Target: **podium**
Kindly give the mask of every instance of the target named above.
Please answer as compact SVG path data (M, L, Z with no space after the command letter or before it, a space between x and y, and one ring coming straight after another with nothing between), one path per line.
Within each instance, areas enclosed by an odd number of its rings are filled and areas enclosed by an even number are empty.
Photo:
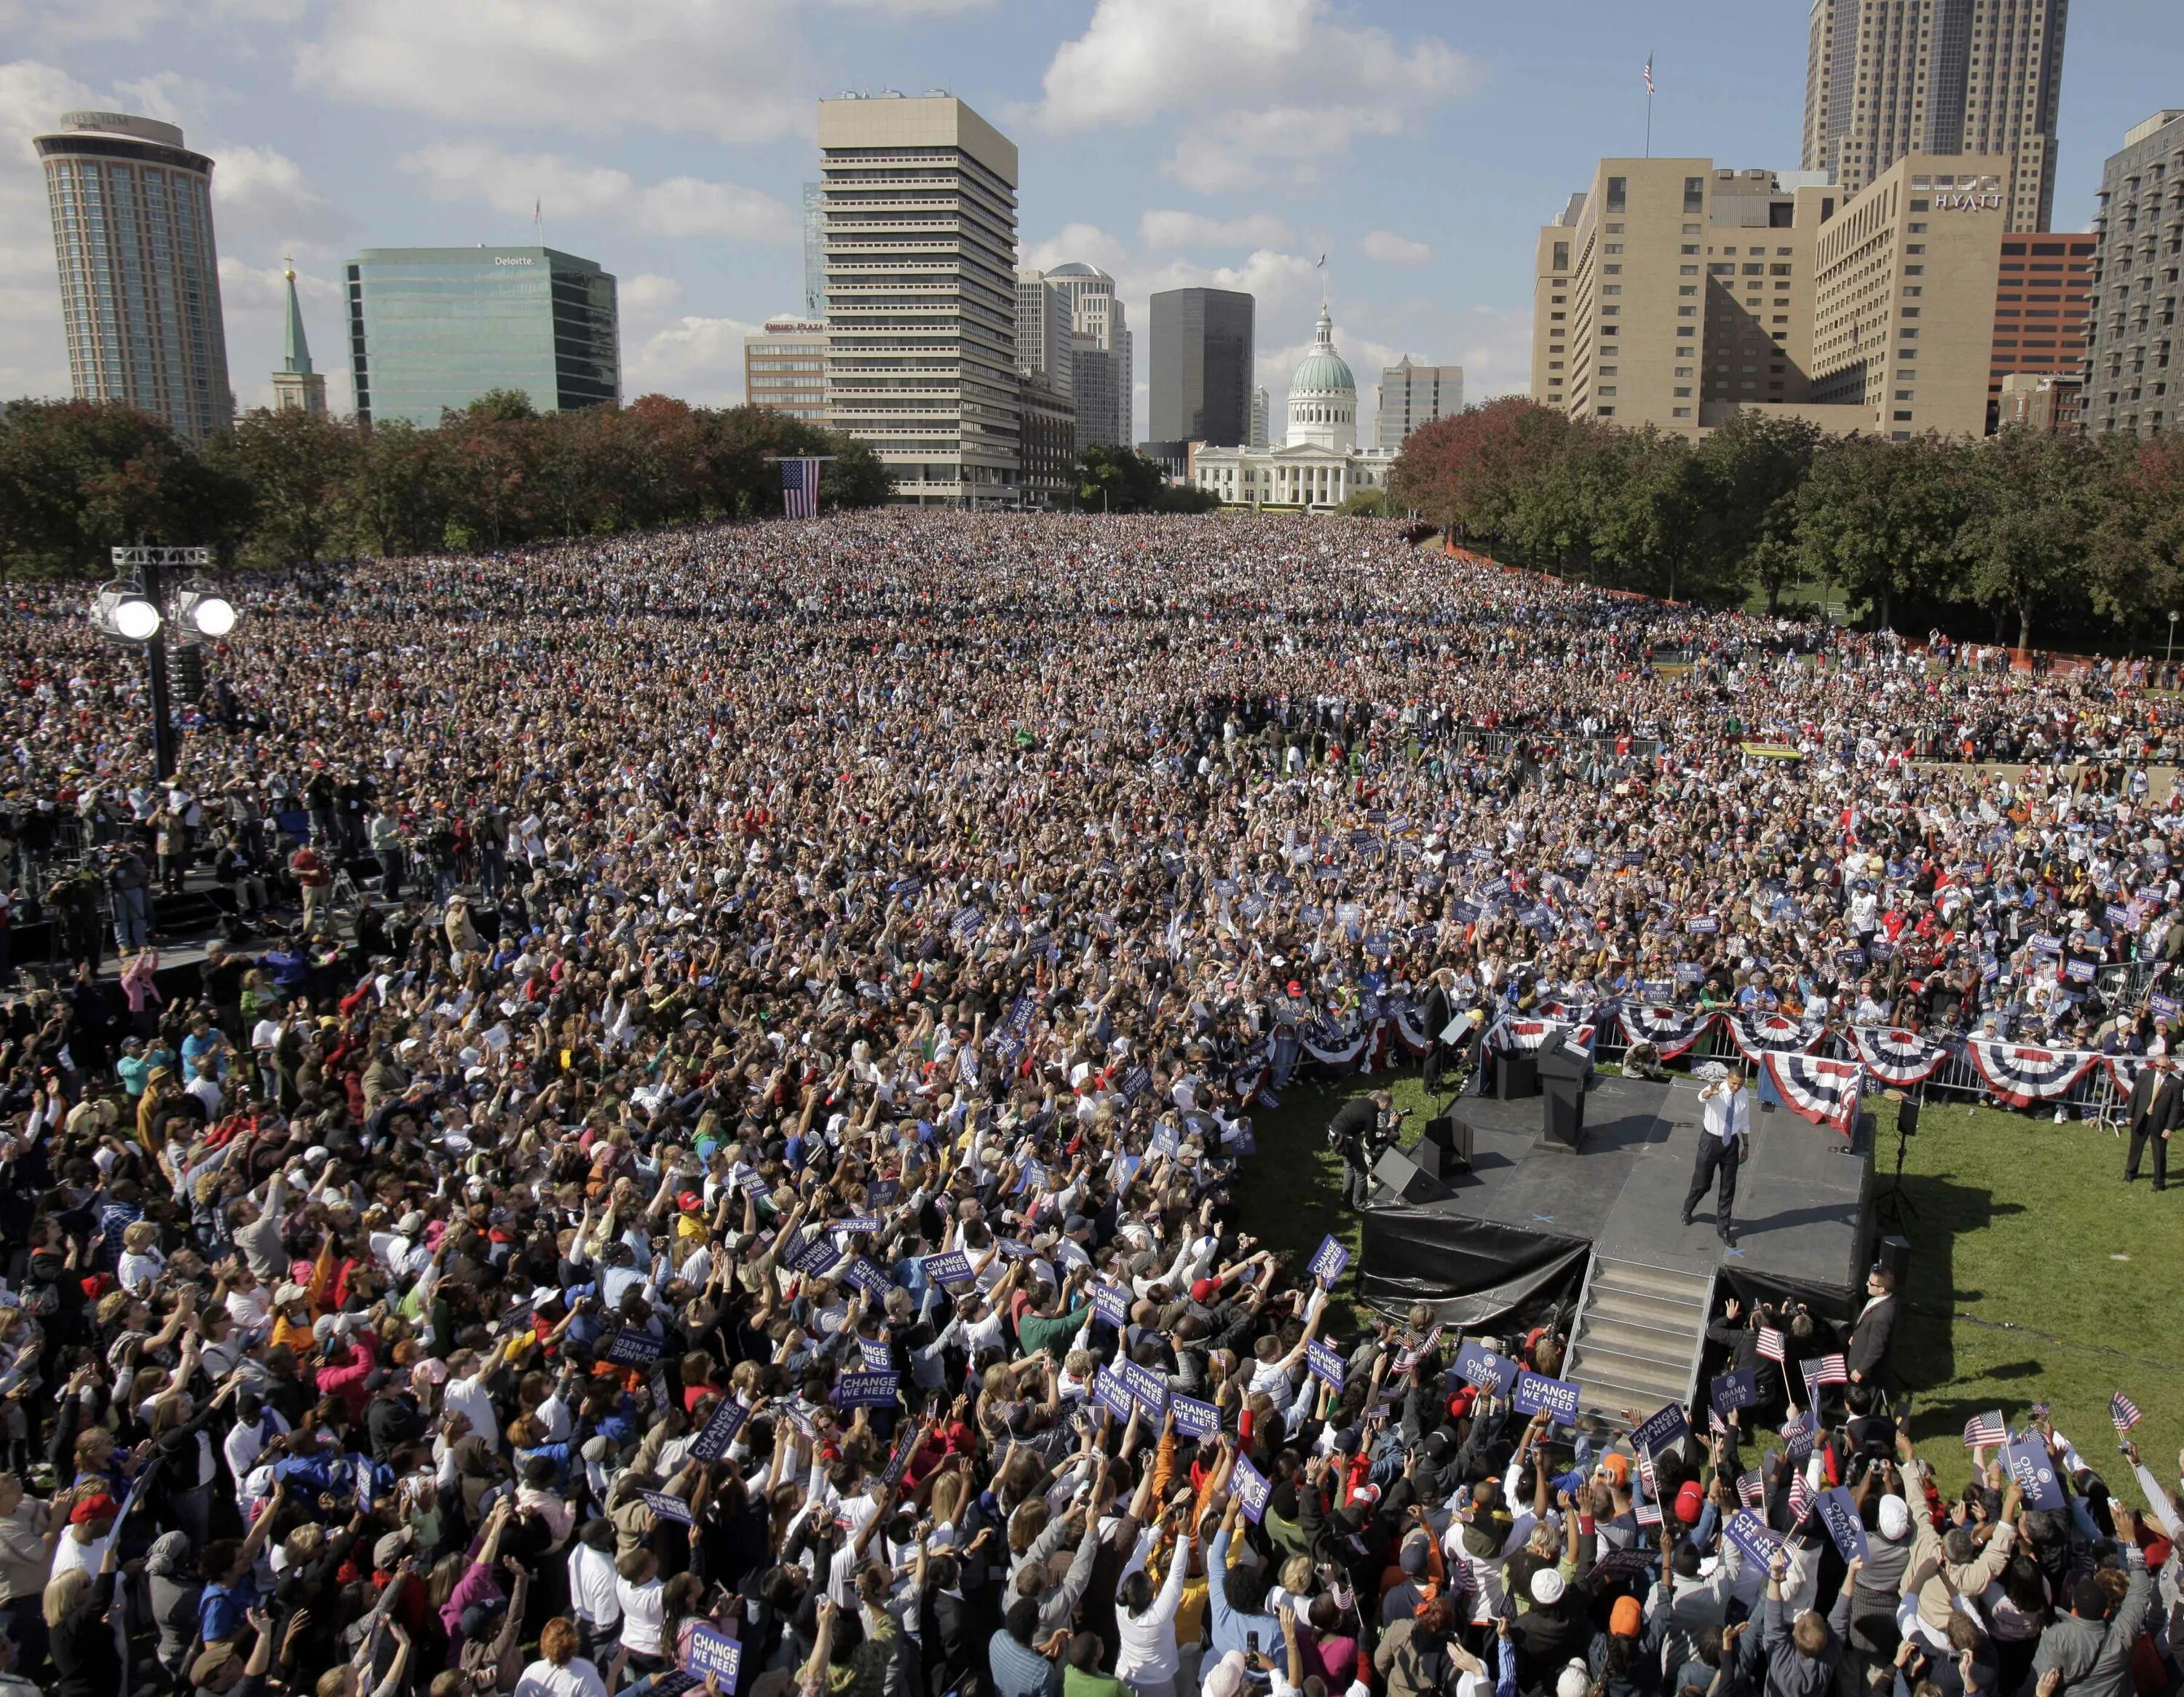
M1544 1096L1542 1142L1575 1150L1581 1146L1584 1125L1584 1099L1586 1081L1593 1067L1590 1055L1571 1044L1559 1043L1552 1048L1543 1047L1536 1053L1536 1066Z

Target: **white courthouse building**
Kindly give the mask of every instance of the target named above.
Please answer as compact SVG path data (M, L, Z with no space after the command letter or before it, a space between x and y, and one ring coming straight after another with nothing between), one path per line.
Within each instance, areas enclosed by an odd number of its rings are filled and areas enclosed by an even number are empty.
M1357 448L1357 387L1351 368L1334 348L1332 318L1323 304L1318 322L1314 348L1298 366L1288 389L1285 438L1272 447L1209 446L1197 448L1191 460L1191 481L1230 504L1332 508L1357 492L1382 489L1396 456L1392 450Z

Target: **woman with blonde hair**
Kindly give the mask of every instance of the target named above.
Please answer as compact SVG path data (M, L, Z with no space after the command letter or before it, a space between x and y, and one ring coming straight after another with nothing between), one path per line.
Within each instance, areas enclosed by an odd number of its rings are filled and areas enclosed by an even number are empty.
M43 1594L42 1611L48 1632L48 1651L56 1675L50 1697L109 1697L125 1689L123 1670L109 1615L114 1601L114 1577L121 1540L110 1533L96 1576L77 1567L61 1572L48 1583Z

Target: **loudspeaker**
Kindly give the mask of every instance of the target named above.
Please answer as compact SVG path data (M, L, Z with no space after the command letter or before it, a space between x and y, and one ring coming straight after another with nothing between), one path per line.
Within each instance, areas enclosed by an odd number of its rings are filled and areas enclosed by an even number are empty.
M1918 1130L1920 1106L1917 1100L1908 1097L1899 1104L1897 1129L1899 1135L1907 1138L1916 1135Z
M1474 1127L1457 1117L1452 1110L1434 1117L1427 1122L1419 1148L1422 1165L1424 1150L1429 1145L1462 1170L1468 1170L1473 1164L1475 1138Z
M1394 1199L1407 1204L1422 1204L1446 1199L1453 1194L1451 1188L1439 1177L1424 1171L1417 1161L1403 1151L1391 1148L1382 1154L1372 1171L1376 1189L1393 1193Z
M1506 1101L1538 1097L1540 1092L1536 1060L1530 1053L1510 1052L1497 1057L1495 1071L1497 1099Z
M1901 1294L1904 1290L1908 1277L1910 1245L1904 1237L1892 1234L1880 1237L1875 1244L1875 1264L1894 1276L1897 1293Z

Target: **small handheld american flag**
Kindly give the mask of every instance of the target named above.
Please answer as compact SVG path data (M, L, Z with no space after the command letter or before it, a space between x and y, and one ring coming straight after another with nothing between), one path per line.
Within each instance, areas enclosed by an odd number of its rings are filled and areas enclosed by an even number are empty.
M1762 1327L1758 1333L1758 1352L1762 1357L1779 1364L1786 1360L1786 1337L1782 1332L1775 1328Z
M1634 1515L1636 1523L1641 1527L1658 1527L1663 1523L1663 1511L1659 1505L1653 1503L1641 1503L1635 1505Z
M1805 1360L1800 1363L1803 1376L1808 1384L1848 1383L1849 1377L1846 1357L1839 1352Z
M2111 1418L2120 1435L2128 1433L2142 1418L2141 1410L2125 1394L2120 1392L2112 1396L2110 1409Z
M1764 1504L1764 1483L1761 1470L1755 1468L1741 1474L1736 1482L1736 1489L1740 1502L1747 1508L1757 1511Z
M2007 1428L2000 1410L1997 1410L1975 1416L1967 1422L1964 1431L1964 1445L1968 1449L1997 1446L2006 1443L2008 1437Z
M1810 1507L1815 1497L1814 1488L1802 1471L1792 1475L1790 1483L1788 1498L1790 1511L1794 1517L1802 1519Z
M817 510L820 459L814 457L783 457L780 461L784 506L787 516L793 519L816 517Z

